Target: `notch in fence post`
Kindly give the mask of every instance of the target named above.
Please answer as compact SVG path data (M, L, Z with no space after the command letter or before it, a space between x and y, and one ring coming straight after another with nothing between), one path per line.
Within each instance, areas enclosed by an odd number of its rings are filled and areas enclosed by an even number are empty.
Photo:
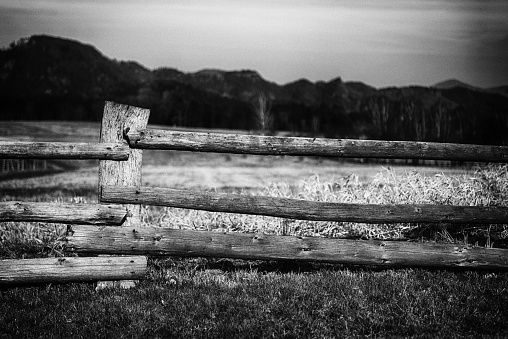
M129 129L145 129L149 118L150 110L122 104L106 101L101 126L100 143L119 142L127 144L126 133ZM102 187L107 185L120 186L131 186L140 187L142 182L141 179L142 149L130 149L128 161L99 160L99 203L102 199ZM138 224L141 220L141 205L124 205L128 211L126 220L121 227L127 227L134 224ZM121 285L126 287L134 285L134 281L122 281ZM99 282L97 286L108 286L112 282Z

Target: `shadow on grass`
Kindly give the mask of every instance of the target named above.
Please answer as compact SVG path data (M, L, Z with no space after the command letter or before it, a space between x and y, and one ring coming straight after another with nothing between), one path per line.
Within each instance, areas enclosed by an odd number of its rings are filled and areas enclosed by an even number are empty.
M251 260L220 258L192 257L151 257L149 260L149 265L158 270L169 270L173 269L191 272L204 272L208 270L229 274L240 271L255 271L261 274L309 274L326 271L331 272L346 271L359 273L366 272L370 273L375 272L401 271L415 269L420 269L430 273L444 271L444 268L432 267L417 268L399 267L391 267L368 265L352 265L282 260L278 261ZM445 271L459 274L471 272L478 272L478 274L506 274L508 278L508 272L492 270L476 270L465 267L457 267L455 268L447 268Z

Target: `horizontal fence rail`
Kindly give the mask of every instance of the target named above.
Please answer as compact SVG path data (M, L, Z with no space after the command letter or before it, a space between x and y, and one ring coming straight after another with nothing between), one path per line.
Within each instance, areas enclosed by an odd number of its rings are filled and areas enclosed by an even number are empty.
M224 234L217 232L182 230L163 228L133 226L126 228L105 227L101 229L79 226L73 226L67 237L67 246L70 251L89 253L99 253L190 256L223 257L256 260L287 260L312 261L341 264L410 267L408 266L454 268L470 268L508 271L508 257L505 250L450 244L420 243L396 241L376 241L332 239L328 238L281 236L270 236L262 234Z
M92 159L115 160L127 160L129 156L129 146L119 143L84 143L50 142L2 142L0 145L0 158L16 159L20 158L41 159Z
M219 212L250 214L306 220L329 221L342 221L372 223L432 222L493 224L498 223L508 223L508 207L455 206L451 205L432 205L428 204L412 205L391 205L361 204L318 202L276 197L252 196L237 194L201 192L196 191L165 188L105 186L101 188L100 200L104 202L126 204L143 204L203 210Z
M14 259L0 260L0 285L17 284L24 283L29 284L59 282L92 281L103 280L136 279L142 278L146 274L147 262L147 258L143 256L124 256L122 257L70 257L27 259L16 260Z
M69 257L38 259L0 260L0 284L138 279L146 274L147 258L142 255L162 255L224 257L254 260L291 260L391 267L426 267L482 269L508 271L508 257L506 249L471 247L466 245L374 240L368 241L310 237L276 236L261 234L228 233L184 230L141 226L141 204L204 210L216 212L251 214L302 220L372 223L508 224L508 207L492 206L464 206L421 204L381 205L307 201L287 198L193 191L168 188L141 187L142 149L156 149L266 155L315 156L353 158L419 159L508 163L508 147L443 143L286 137L189 132L165 130L146 129L150 110L106 101L99 143L25 142L1 142L0 147L0 159L5 159L4 171L10 171L18 159L99 159L99 202L121 205L54 203L13 201L0 203L0 222L45 222L69 224L64 242L66 254L99 254L122 255L113 257Z
M179 131L148 129L129 130L126 135L132 148L178 150L208 152L270 155L317 156L355 158L420 159L490 162L508 162L508 147L504 146L476 145L445 143L398 141L387 141L289 137L207 133L185 132Z
M31 202L10 201L6 202L0 202L0 222L38 222L61 223L95 225L121 225L127 216L127 211L124 206L120 206L96 204L56 203Z

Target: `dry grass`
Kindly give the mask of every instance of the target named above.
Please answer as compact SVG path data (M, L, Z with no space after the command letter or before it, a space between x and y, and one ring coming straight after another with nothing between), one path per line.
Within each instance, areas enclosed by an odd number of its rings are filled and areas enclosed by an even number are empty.
M285 181L272 183L258 189L248 187L242 193L316 201L350 203L389 204L436 204L494 206L506 206L508 202L508 167L504 165L490 165L469 173L456 175L424 174L414 171L402 172L388 168L373 176L373 180L363 181L355 174L327 179L315 174L300 182ZM143 222L147 225L174 228L248 233L261 232L268 234L338 238L371 239L410 239L422 241L458 242L490 247L508 247L508 225L401 224L369 224L345 222L317 222L238 214L222 213L151 206L143 206ZM0 182L1 200L81 202L96 202L97 169L85 168L75 172L37 178ZM13 258L18 257L61 255L63 247L58 240L65 234L65 225L51 225L39 223L0 223L0 256ZM251 167L250 171L257 175L269 173ZM222 187L221 191L228 191L228 187Z
M0 337L184 337L398 337L402 336L451 337L507 336L507 273L464 272L410 269L374 271L367 268L345 268L341 266L279 262L254 262L197 258L170 258L150 259L148 275L136 288L128 290L113 289L96 292L94 284L51 284L37 287L0 289ZM374 168L312 159L269 159L261 165L253 158L146 152L145 185L175 187L175 178L181 180L181 187L227 191L233 188L246 194L268 195L310 200L362 203L424 203L470 205L506 205L508 201L508 166L489 166L470 172L439 174L440 169L419 167L417 173L397 167L372 174ZM379 225L315 222L144 206L144 223L161 226L239 232L262 232L285 235L395 239L407 237L426 240L454 242L462 241L485 246L502 246L508 237L507 225L490 225L479 227L472 225L419 225L411 224ZM83 168L78 171L37 178L0 182L0 200L97 202L97 168ZM0 257L20 258L61 255L63 250L59 241L67 226L36 223L0 223ZM215 179L219 175L231 179L226 182ZM210 169L215 171L207 177L200 175ZM293 171L287 169L288 164L297 169Z
M369 182L363 184L355 174L330 181L321 181L319 176L315 175L301 182L295 187L285 183L274 183L254 194L314 201L348 203L371 204L433 204L475 206L508 206L508 166L491 165L483 168L479 168L471 175L446 176L441 174L429 176L413 171L398 175L392 169L386 169ZM268 217L148 206L144 206L144 223L165 227L238 232L263 232L268 234L341 238L386 239L403 239L409 237L416 237L427 240L448 242L467 241L469 237L483 234L485 245L493 246L495 241L504 242L508 237L508 228L504 225L479 226L475 225L427 224L368 224L344 222L322 222L306 221Z

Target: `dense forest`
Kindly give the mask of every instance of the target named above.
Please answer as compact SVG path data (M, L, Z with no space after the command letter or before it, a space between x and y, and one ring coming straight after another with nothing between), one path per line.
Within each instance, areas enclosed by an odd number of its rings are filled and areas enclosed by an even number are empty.
M325 82L312 82L302 79L282 86L264 79L254 70L235 71L205 70L194 73L186 73L170 68L150 70L135 62L126 62L109 59L92 46L75 41L47 36L34 36L16 41L0 51L0 98L2 102L1 120L101 120L104 101L109 100L152 109L150 123L186 127L255 130L261 129L265 132L286 131L292 134L330 137L455 142L508 145L508 88L481 89L449 83L430 87L375 88L359 82L345 82L338 78Z

